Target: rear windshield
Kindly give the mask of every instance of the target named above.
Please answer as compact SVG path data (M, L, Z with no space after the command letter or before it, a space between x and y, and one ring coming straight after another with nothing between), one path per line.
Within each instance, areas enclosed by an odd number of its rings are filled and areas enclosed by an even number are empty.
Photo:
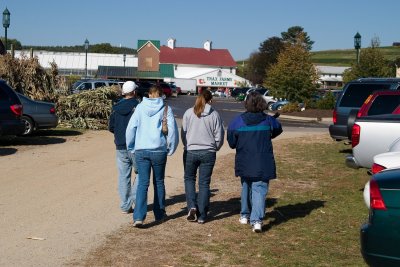
M345 91L341 99L340 106L343 107L361 107L365 100L373 91L390 89L391 84L350 84Z
M389 114L391 113L399 106L400 102L400 95L381 95L376 98L368 111L368 115Z

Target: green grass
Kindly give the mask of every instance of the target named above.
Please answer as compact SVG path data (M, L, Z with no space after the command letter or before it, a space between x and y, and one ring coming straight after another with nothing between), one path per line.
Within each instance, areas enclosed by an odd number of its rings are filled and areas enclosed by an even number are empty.
M333 50L315 51L311 52L312 58L312 62L317 65L338 66L349 66L356 61L356 51L353 49L345 49L341 50ZM400 47L388 46L390 47L378 47L382 52L387 60L394 61L395 59L400 57ZM247 59L241 60L236 62L240 69L242 65L244 61L247 66Z
M328 135L285 140L279 140L273 143L277 165L278 179L270 182L270 190L267 197L267 213L264 223L262 234L253 233L249 225L238 224L240 205L240 181L233 173L234 155L230 154L218 158L213 174L212 185L213 193L210 210L213 219L205 224L189 223L185 220L186 206L184 199L168 206L167 211L171 219L162 224L144 229L134 229L130 226L112 235L104 245L94 250L83 263L78 265L95 266L109 262L121 266L136 262L140 254L140 262L142 266L365 266L360 252L359 229L368 216L368 211L363 201L362 189L369 178L365 169L358 170L347 168L344 163L344 156L351 151L350 147L331 140ZM183 189L175 194L182 195Z
M312 56L312 62L318 65L343 66L350 66L350 64L356 61L356 51L353 49L348 49L344 50L333 50L319 51L311 52ZM378 47L382 52L387 60L393 61L400 56L400 47L396 47L390 46L392 47Z

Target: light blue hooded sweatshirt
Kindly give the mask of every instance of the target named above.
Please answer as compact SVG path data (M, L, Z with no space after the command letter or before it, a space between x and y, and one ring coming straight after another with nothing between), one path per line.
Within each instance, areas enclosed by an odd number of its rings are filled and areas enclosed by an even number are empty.
M164 110L164 102L162 98L148 98L144 97L141 103L137 107L128 124L126 131L126 140L127 150L133 153L138 150L150 150L160 152L167 152L168 157L175 152L179 142L179 137L177 125L171 108L168 106L167 120L168 128L168 135L164 136L162 132L162 122Z

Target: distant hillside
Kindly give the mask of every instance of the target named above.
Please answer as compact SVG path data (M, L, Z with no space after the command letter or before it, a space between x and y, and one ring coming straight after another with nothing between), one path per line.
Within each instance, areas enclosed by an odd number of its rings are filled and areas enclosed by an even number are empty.
M350 66L350 64L356 60L356 53L355 49L347 49L345 50L331 50L311 52L312 56L312 62L318 65L343 66ZM383 53L386 59L393 61L400 56L400 47L395 47L392 46L388 47L378 47Z
M356 51L353 49L346 49L342 50L331 50L319 51L311 52L312 56L312 62L317 65L338 66L350 66L352 62L355 62L356 58ZM394 61L395 59L400 57L400 47L395 47L391 46L389 47L380 47L379 49L383 52L385 57L389 60ZM242 64L247 64L247 58L246 60L242 60L235 62L238 64L238 68L241 69Z

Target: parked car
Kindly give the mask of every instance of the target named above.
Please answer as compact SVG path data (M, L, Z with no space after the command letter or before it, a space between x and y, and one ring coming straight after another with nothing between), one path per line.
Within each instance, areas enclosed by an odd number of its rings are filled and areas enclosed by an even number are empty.
M237 87L239 88L235 88L232 90L230 96L236 98L238 96L240 95L238 94L246 94L247 92L250 88L251 87Z
M400 133L400 114L384 114L382 115L364 116L357 119L356 120L353 126L351 143L352 147L352 154L347 155L345 161L347 166L353 168L371 168L373 163L373 157L376 155L387 152L395 143L399 142L400 138L399 131Z
M115 80L104 80L94 79L90 79L88 80L83 80L79 82L79 81L74 84L75 86L72 90L73 93L78 93L87 90L93 90L102 87L111 86L115 85L120 86L120 82Z
M35 131L39 129L53 128L57 127L58 123L58 116L56 115L55 104L50 102L38 101L33 100L24 95L17 93L18 96L22 103L23 107L23 113L21 118L25 126L24 131L21 135L30 135Z
M290 103L288 100L280 100L278 101L277 101L271 105L271 109L269 110L275 111L282 110L282 108L286 105Z
M172 89L170 85L171 84L165 83L159 83L159 86L161 86L163 90L165 96L168 97L172 96Z
M384 91L377 91L367 97L367 98L359 110L355 109L351 110L348 117L347 127L348 137L351 141L351 135L353 126L356 119L365 116L385 114L400 114L400 91L392 91L386 90Z
M392 78L363 78L347 83L344 88L343 92L336 103L333 113L333 124L329 126L330 135L333 139L338 141L343 140L348 140L348 134L347 127L348 119L350 112L354 109L358 110L362 105L366 99L372 92L380 90L398 90L400 86L400 79Z
M172 90L172 96L177 97L178 97L179 94L181 94L181 88L176 86L172 81L171 83L169 83L170 86Z
M373 158L373 162L370 172L369 170L369 174L374 174L383 170L387 169L396 168L400 168L400 140L398 140L392 144L389 149L389 152L382 153L374 156Z
M149 95L149 90L153 83L145 81L138 81L134 83L136 83L138 87L134 90L136 91L139 98L148 97Z
M388 169L374 174L371 179L366 185L364 191L364 197L366 204L369 209L369 217L367 222L361 226L360 233L361 252L364 259L369 266L400 266L400 251L399 247L400 241L400 200L400 169L395 169Z
M16 93L4 80L0 80L0 136L13 135L21 135L24 131L24 124L21 118L23 111L23 107L21 101L18 97Z
M269 90L265 88L261 87L259 88L249 88L251 89L247 90L246 95L244 99L246 99L247 96L250 92L255 91L260 93L263 97L267 104L267 110L272 110L272 105L277 101L274 97L269 95Z

